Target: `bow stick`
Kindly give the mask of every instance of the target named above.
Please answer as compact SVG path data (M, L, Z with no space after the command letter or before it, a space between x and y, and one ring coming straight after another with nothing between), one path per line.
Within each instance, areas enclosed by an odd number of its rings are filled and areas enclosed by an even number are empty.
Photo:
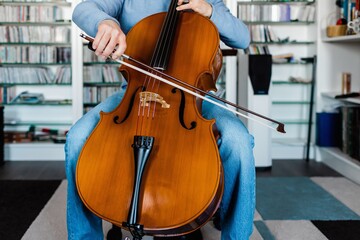
M284 124L282 123L262 115L237 105L233 103L211 94L203 90L198 88L160 71L125 54L120 57L136 63L148 69L172 80L183 85L181 86L164 78L161 77L143 69L135 66L124 61L119 58L117 59L112 59L110 54L109 58L117 62L135 70L158 80L172 86L184 91L192 95L218 106L235 114L256 122L267 127L282 133L285 133ZM275 128L257 119L248 116L242 113L228 107L202 95L197 93L197 91L201 93L215 99L241 110L279 125ZM89 42L89 49L94 50L91 45L94 39L84 34L80 34L80 36ZM195 92L187 88L195 89Z

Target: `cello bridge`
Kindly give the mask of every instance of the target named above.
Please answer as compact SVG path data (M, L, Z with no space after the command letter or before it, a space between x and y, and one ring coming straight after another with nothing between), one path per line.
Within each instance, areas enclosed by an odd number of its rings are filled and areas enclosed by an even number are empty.
M146 107L150 105L150 102L155 102L160 103L162 108L170 108L170 104L166 103L166 102L159 94L151 92L145 91L140 93L140 104L142 107Z

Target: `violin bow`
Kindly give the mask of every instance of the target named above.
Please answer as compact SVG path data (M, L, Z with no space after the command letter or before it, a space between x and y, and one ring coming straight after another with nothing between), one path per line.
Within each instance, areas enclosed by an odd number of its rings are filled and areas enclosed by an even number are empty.
M122 54L121 58L131 61L144 67L154 72L181 84L181 86L164 78L154 74L141 68L135 66L124 61L119 58L114 60L111 56L108 56L110 59L135 70L158 80L162 82L177 88L192 95L218 106L235 114L256 122L267 127L282 133L286 133L284 128L284 124L280 122L245 108L237 105L229 101L223 99L198 88L180 80L174 77L160 71L125 54ZM235 110L224 105L209 98L207 98L196 92L199 92L205 95L229 105L235 108L251 114L258 117L266 120L273 123L279 125L275 128L255 118L253 118ZM81 33L80 36L89 42L89 49L94 50L91 45L94 39ZM188 89L191 88L192 90Z

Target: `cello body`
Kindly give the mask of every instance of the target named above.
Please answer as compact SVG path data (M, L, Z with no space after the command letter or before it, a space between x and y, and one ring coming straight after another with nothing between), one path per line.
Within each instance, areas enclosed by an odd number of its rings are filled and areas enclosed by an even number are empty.
M78 160L76 175L76 182L79 195L86 206L99 217L123 228L132 229L141 226L142 235L169 236L182 235L197 229L206 223L216 211L220 203L223 191L223 172L215 136L213 130L215 121L203 119L198 99L171 86L161 83L125 66L121 66L119 70L127 80L128 84L123 100L112 112L101 112L99 122L85 143ZM204 17L194 13L183 12L179 15L167 67L164 72L204 90L215 90L215 82L220 70L222 61L219 51L219 35L214 24ZM167 13L159 13L143 19L131 29L127 36L127 45L126 54L145 63L153 64L155 50L158 44L158 37L162 31Z

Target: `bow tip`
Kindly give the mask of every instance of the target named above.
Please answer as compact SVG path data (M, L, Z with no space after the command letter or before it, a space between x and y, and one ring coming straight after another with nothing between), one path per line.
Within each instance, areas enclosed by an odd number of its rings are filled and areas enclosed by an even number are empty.
M277 131L282 133L286 133L285 129L284 128L284 124L279 124L277 128Z

